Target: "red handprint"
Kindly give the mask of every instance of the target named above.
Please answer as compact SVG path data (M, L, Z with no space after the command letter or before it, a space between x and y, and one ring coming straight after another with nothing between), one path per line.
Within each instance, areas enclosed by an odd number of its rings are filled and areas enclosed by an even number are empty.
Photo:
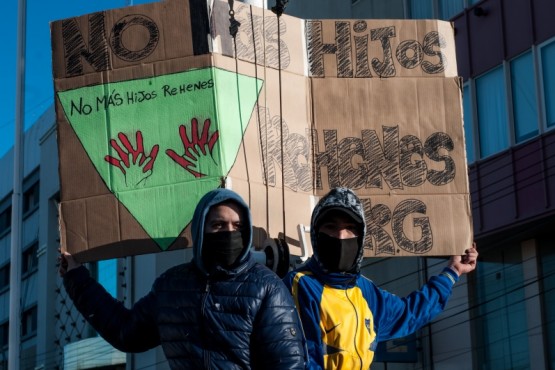
M171 149L166 150L167 155L178 164L197 178L203 177L215 171L218 164L214 159L212 155L213 148L219 137L218 129L209 136L209 130L211 123L210 119L205 120L201 135L199 136L198 120L194 117L191 121L191 139L189 139L186 132L186 127L180 124L179 132L184 148L184 154L180 155ZM203 156L210 156L211 161L202 161L202 171L199 165L200 161Z
M136 131L136 148L135 150L126 135L120 132L118 137L124 148L123 149L115 139L110 139L110 144L114 150L118 153L119 159L109 155L105 155L105 160L112 165L120 169L125 177L126 186L135 186L139 184L151 175L154 162L158 154L159 146L154 144L149 156L145 155L143 144L143 139L141 131Z

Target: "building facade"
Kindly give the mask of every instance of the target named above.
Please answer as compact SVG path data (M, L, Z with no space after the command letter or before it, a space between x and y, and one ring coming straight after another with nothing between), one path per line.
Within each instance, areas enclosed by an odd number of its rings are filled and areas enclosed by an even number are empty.
M464 110L475 238L481 247L481 267L475 277L474 288L471 292L474 368L503 369L555 369L555 331L554 326L555 288L555 206L553 202L555 191L555 79L555 26L549 16L555 12L555 3L546 0L514 1L489 0L480 2L452 19L455 25L459 73L464 79Z

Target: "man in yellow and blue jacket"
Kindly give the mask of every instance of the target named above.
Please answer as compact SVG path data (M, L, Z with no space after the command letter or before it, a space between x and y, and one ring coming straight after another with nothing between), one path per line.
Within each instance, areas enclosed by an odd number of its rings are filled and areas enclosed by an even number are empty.
M363 207L355 193L348 188L337 188L332 190L318 202L312 214L310 233L314 254L307 263L285 277L284 282L292 292L301 320L308 347L310 369L369 369L378 342L405 336L414 332L428 323L443 310L459 276L475 270L478 254L475 246L469 247L463 256L453 256L444 270L437 276L432 277L422 288L402 298L381 289L359 273L363 255L363 243L366 231Z

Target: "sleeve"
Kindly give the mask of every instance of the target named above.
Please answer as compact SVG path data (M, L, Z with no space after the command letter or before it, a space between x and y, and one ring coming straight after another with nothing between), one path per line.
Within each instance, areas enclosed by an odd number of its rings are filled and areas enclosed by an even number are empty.
M115 299L96 281L90 275L86 267L82 266L66 273L63 278L63 283L68 294L77 309L98 333L115 348L124 352L143 352L160 344L159 334L153 312L155 305L155 297L152 292L137 302L131 309L127 309L123 304Z
M413 333L428 323L442 312L452 292L452 288L455 282L458 281L458 275L449 268L445 268L441 274L433 277L420 289L403 298L397 296L372 285L377 291L376 296L376 306L371 308L374 314L377 336L377 341L382 341L402 337Z
M290 272L284 277L283 281L291 293L295 305L299 313L306 343L308 354L308 360L307 369L314 370L319 370L324 368L323 360L324 356L321 330L319 325L320 309L319 302L312 298L305 288L300 283L303 273Z
M286 288L276 275L266 283L266 292L254 322L252 343L256 346L253 362L257 365L252 368L269 369L304 369L307 355L301 325L291 297Z

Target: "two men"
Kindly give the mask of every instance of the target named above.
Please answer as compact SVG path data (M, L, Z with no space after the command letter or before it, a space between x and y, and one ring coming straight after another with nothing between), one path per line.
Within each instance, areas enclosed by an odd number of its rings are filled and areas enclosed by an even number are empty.
M251 255L252 229L250 211L238 194L226 189L218 189L205 194L196 208L192 221L193 261L169 269L154 282L151 292L128 309L114 299L67 252L61 255L60 271L67 291L77 308L102 337L119 350L126 352L140 352L161 345L172 369L304 369L306 356L301 326L290 294L277 276L267 268L256 263Z
M371 281L361 275L360 270L363 254L363 243L366 231L363 208L359 199L350 189L336 187L319 201L312 214L311 225L311 238L314 254L305 265L287 275L283 280L291 291L300 314L308 347L310 369L369 369L378 342L405 336L414 332L428 323L443 310L459 276L475 269L478 254L474 246L466 250L464 256L453 256L444 270L437 276L432 277L421 289L404 298L398 297L379 288Z
M284 281L293 294L294 304L289 292L274 274L263 266L255 264L251 256L252 227L249 209L240 197L230 190L219 189L206 194L196 208L192 225L194 253L193 261L170 269L156 280L151 292L140 300L129 311L116 301L67 254L62 255L61 273L68 293L81 313L105 339L118 349L129 352L143 351L161 344L172 368L216 368L291 369L307 367L311 369L369 369L378 342L410 334L429 322L443 310L459 276L475 269L478 252L472 246L461 256L452 256L447 267L419 290L402 299L381 289L360 274L366 228L362 203L350 189L336 188L323 197L313 211L311 223L311 238L314 254L307 264L287 275ZM294 305L296 305L302 322L301 328ZM303 334L303 330L308 350L307 360Z

